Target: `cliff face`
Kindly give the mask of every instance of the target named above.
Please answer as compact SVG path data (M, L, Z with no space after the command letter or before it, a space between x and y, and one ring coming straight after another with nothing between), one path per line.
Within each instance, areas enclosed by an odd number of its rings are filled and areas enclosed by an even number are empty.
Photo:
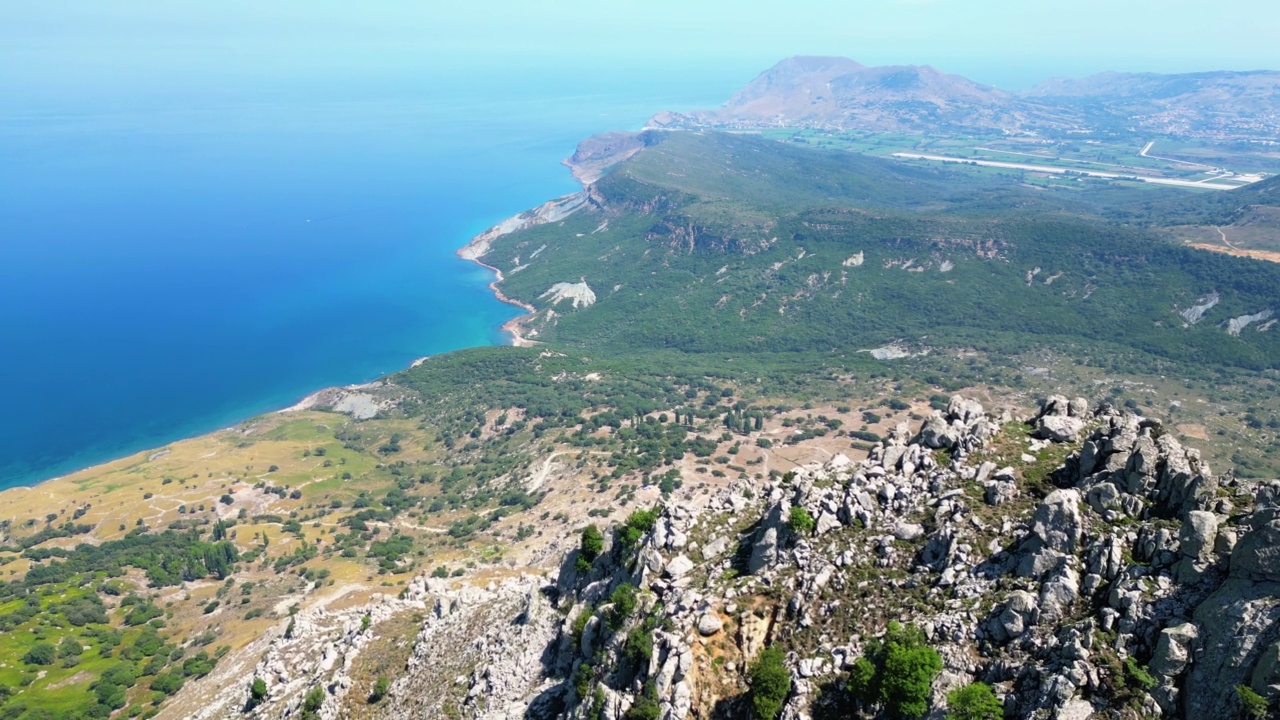
M940 718L950 692L979 681L993 687L1008 717L1232 717L1240 706L1241 686L1273 700L1280 686L1280 486L1218 478L1156 420L1055 396L1025 422L959 397L913 430L903 424L859 463L840 455L772 481L740 480L700 507L672 503L654 513L637 512L615 530L610 547L566 553L557 575L515 577L482 589L449 590L442 581L414 582L399 603L430 609L408 661L370 717L439 716L478 718L747 718L756 693L748 679L764 648L781 650L787 681L779 718L872 717L885 710L877 699L854 692L851 673L893 623L916 628L940 661L925 690L927 710ZM271 658L313 656L323 675L360 645L359 629L348 619L348 642L300 653L275 644L260 670L287 683Z
M565 160L564 164L570 168L574 177L586 186L596 182L611 167L631 157L644 148L661 142L662 137L660 132L652 130L639 132L629 132L621 131L604 133L592 136L579 143L573 155Z
M558 198L512 217L476 236L456 253L465 260L478 260L488 253L493 241L503 236L540 225L557 222L594 203L597 199L592 192L590 187L583 191Z

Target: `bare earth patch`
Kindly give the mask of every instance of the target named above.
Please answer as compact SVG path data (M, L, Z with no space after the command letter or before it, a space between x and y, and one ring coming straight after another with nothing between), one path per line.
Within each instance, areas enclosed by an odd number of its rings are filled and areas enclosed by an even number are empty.
M1188 243L1189 246L1198 249L1227 254L1238 257L1245 257L1269 262L1280 263L1280 252L1261 250L1245 249L1233 248L1222 245L1218 245L1207 243Z

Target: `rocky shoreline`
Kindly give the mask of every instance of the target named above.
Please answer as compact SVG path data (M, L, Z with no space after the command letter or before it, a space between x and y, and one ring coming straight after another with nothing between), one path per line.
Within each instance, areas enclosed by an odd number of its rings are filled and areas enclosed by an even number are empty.
M540 225L559 221L596 201L591 186L586 186L582 191L551 200L537 207L514 216L494 226L474 237L455 253L461 258L472 262L493 272L496 277L488 286L499 301L519 307L526 313L510 320L501 326L501 330L510 334L514 347L531 347L537 343L525 336L523 322L537 311L533 306L506 295L499 287L505 277L499 268L486 263L482 259L489 251L493 241L508 234Z
M525 313L506 322L499 328L511 336L511 344L516 347L530 347L538 343L527 338L523 333L523 321L531 316L536 312L536 308L531 305L510 297L500 289L500 285L504 280L504 276L500 269L485 263L478 258L465 258L495 273L495 279L488 284L489 289L499 301L508 304L521 308Z

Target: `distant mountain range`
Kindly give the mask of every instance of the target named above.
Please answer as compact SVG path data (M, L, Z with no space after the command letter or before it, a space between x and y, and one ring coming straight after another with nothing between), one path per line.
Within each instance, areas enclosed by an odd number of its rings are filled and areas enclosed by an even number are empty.
M764 72L717 109L686 114L662 113L650 120L653 127L704 127L737 128L788 127L842 130L991 132L1039 134L1091 133L1113 135L1137 133L1187 137L1275 140L1280 134L1280 71L1214 72L1169 75L1107 72L1081 79L1053 79L1020 93L1008 92L926 66L866 66L844 57L791 57Z

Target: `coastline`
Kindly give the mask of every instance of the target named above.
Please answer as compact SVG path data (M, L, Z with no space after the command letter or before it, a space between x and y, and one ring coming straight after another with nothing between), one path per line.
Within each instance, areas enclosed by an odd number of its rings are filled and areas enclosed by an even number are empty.
M584 183L584 190L555 198L529 210L520 213L476 235L454 253L460 258L472 262L492 272L495 278L486 285L498 301L520 308L524 313L503 323L499 329L510 336L510 345L517 347L531 347L541 344L526 336L524 323L538 311L535 307L505 294L499 286L505 279L501 269L484 262L481 258L489 251L492 241L505 235L534 226L561 220L596 201L591 185ZM120 463L135 462L138 457L164 450L176 443L193 441L231 431L258 417L312 410L329 394L362 390L380 382L376 380L370 383L320 388L285 406L243 418L231 424L109 459L54 476L19 485L0 487L0 496L10 491L35 490L38 486L70 479L91 471L115 466ZM414 360L406 369L420 366L428 357L422 357ZM575 163L565 161L579 180L584 180L578 174Z
M508 234L540 225L559 221L597 202L591 186L586 184L583 190L550 200L532 209L520 213L478 234L455 252L458 257L476 264L494 273L495 279L488 284L488 288L500 302L516 306L524 310L523 314L504 323L500 328L511 336L511 344L516 347L530 347L540 344L524 335L524 324L538 311L535 307L505 294L500 287L505 277L500 269L483 261L483 257L489 252L493 241Z
M499 328L510 335L512 345L516 347L531 347L539 343L524 336L523 332L523 321L532 317L536 313L536 309L531 305L510 297L501 290L499 284L504 281L504 276L500 269L485 263L477 257L464 257L459 250L458 255L494 273L495 277L487 286L497 299L501 302L521 308L525 313L503 323Z

